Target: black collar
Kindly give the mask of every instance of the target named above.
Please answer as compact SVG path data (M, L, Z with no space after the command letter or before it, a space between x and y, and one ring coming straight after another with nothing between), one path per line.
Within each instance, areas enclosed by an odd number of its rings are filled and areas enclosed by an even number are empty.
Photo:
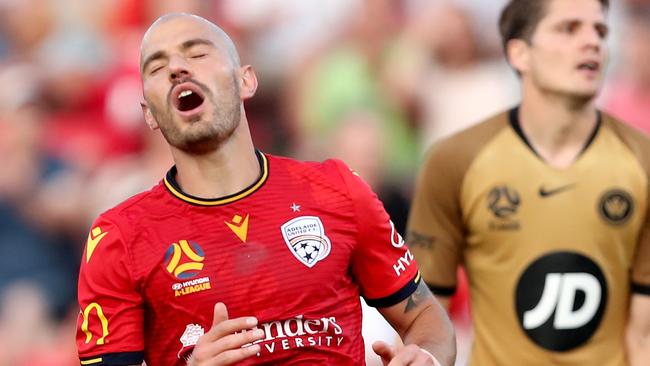
M233 194L222 197L209 199L193 196L183 191L176 180L177 170L175 165L168 171L164 179L164 184L171 194L185 202L200 206L217 206L233 202L239 200L252 194L260 188L267 180L269 173L269 165L267 157L263 153L258 150L255 150L256 156L260 166L260 175L258 179L246 188Z
M529 140L523 132L519 118L519 114L520 106L517 106L509 111L509 121L510 125L516 133L535 155L542 159L538 152L534 149ZM597 120L596 125L593 130L591 134L587 140L581 151L576 158L583 154L590 145L592 144L596 137L602 123L602 115L600 111L597 111Z

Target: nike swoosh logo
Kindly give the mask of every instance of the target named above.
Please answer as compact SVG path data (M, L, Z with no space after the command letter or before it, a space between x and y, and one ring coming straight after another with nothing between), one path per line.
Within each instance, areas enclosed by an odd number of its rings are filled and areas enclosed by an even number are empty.
M576 184L570 184L562 186L552 189L545 189L545 187L540 187L539 192L540 197L544 198L563 192L573 188Z
M96 227L91 230L88 236L87 243L86 256L86 260L88 264L92 255L94 251L100 242L109 232L102 232L101 227Z
M241 216L236 215L232 218L233 223L225 221L224 222L231 230L242 242L246 243L248 226L249 216L248 213L242 221Z

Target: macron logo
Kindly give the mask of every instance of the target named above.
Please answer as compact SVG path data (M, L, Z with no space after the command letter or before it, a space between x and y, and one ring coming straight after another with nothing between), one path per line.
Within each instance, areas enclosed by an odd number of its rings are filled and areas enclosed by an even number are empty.
M242 221L242 217L240 215L236 215L232 218L232 222L224 221L224 222L237 237L244 243L246 243L248 226L249 218L249 214L246 214Z
M89 262L92 255L95 249L101 240L106 236L108 232L103 232L101 228L98 226L93 228L89 234L87 239L86 258L87 263Z

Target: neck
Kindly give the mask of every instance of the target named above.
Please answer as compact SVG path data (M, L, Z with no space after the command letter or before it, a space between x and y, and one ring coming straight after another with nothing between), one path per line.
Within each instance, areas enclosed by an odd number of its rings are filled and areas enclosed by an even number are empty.
M258 179L261 173L260 168L250 134L247 122L243 120L230 138L222 143L219 148L209 153L201 155L193 155L172 147L172 152L177 170L176 181L184 192L193 196L207 199L222 197L236 193L248 187Z
M597 123L597 112L592 98L581 100L564 96L552 95L554 96L544 95L536 90L530 91L525 90L519 112L519 120L523 131L532 146L541 157L549 164L561 168L568 167L581 153L592 135Z

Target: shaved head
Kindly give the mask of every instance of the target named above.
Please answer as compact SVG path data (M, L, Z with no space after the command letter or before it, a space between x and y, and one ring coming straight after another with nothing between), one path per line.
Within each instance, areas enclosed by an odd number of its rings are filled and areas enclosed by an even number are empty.
M144 35L141 45L140 60L140 70L143 71L145 66L146 58L151 52L149 49L151 40L155 35L157 29L172 22L177 21L191 22L203 27L207 30L210 37L209 41L213 42L215 47L220 48L228 54L234 67L240 67L240 58L234 43L225 31L205 18L193 14L183 13L171 13L162 16L155 20L147 30Z
M183 13L171 13L158 18L145 33L141 46L140 68L143 85L143 109L147 123L153 129L159 129L170 145L187 153L200 154L213 151L230 138L239 125L242 117L243 101L242 86L252 79L253 94L257 84L251 67L247 65L242 67L234 43L223 30L211 22L199 16Z

